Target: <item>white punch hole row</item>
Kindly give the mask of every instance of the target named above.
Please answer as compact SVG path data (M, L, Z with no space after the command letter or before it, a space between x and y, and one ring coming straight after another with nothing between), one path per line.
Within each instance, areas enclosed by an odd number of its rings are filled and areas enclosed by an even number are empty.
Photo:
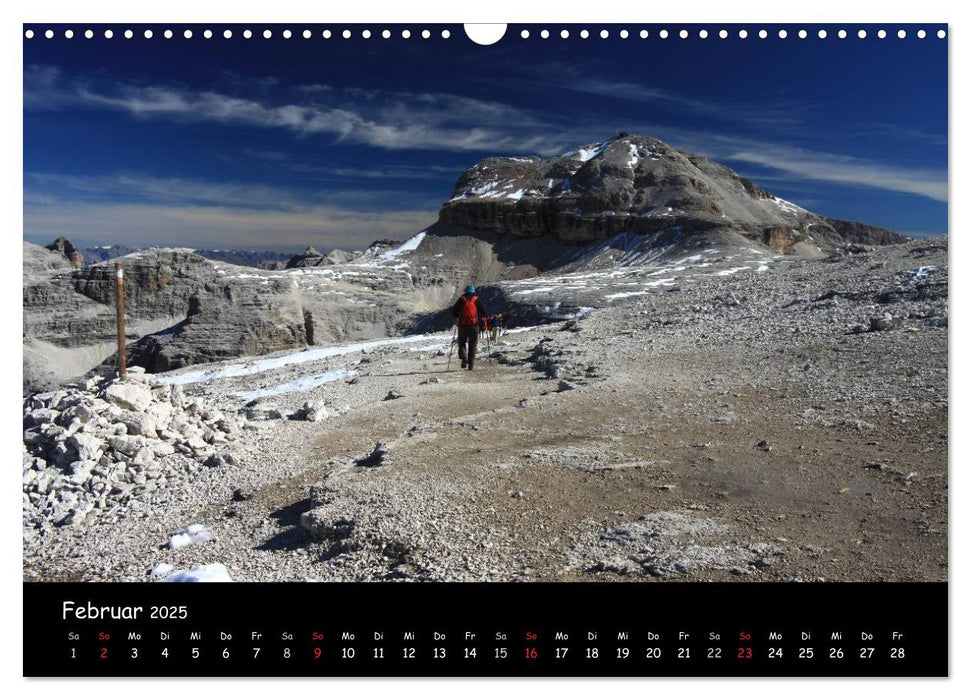
M127 39L139 38L150 39L158 37L170 39L180 36L185 39L200 37L204 39L220 38L224 39L261 37L269 40L277 36L287 39L298 37L309 39L317 37L325 39L339 38L350 39L356 36L365 39L380 37L387 40L393 37L431 39L434 35L448 40L451 36L450 29L396 30L347 29L339 30L325 29L317 32L307 29L291 29L235 30L231 29L215 30L206 28L201 30L183 29L178 30L166 29L157 34L151 29L138 30L130 29L119 30L118 35ZM799 29L791 32L786 29L737 30L693 28L676 30L661 29L656 32L656 38L665 39L677 37L683 40L694 37L704 40L710 37L747 39L752 36L764 40L771 38L826 39L831 36L827 29ZM542 29L538 30L523 29L518 33L521 39L537 38L584 39L595 37L604 40L614 37L625 39L635 36L645 40L653 36L648 29L635 30L610 28L573 30L564 28L557 30ZM504 37L506 25L478 25L465 25L465 31L471 40L482 45L494 44ZM841 40L850 37L865 39L874 36L881 40L893 35L900 39L906 39L910 34L906 29L890 30L880 28L871 33L864 29L836 29L831 35ZM41 35L48 40L58 36L54 29L41 30L25 29L24 36L29 40ZM72 39L77 35L74 29L59 30L64 39ZM96 35L93 29L78 30L85 39L93 39ZM930 33L924 29L917 29L912 35L919 39L925 39ZM101 33L106 40L117 36L113 29L106 29ZM941 40L947 37L947 30L939 29L935 34Z

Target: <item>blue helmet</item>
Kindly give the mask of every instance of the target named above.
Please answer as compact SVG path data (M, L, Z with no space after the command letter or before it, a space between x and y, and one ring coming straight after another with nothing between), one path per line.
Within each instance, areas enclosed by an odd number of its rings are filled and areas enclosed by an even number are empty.
M465 287L465 292L469 294L475 294L476 290L475 286L471 284L470 284Z

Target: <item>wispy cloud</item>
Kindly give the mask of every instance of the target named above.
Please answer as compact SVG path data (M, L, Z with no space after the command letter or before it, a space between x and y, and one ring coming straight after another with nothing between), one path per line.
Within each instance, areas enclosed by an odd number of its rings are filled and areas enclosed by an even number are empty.
M422 205L435 212L439 203L438 198L391 189L368 188L364 189L345 188L321 190L302 188L291 188L257 183L235 182L217 182L187 178L162 178L133 174L81 176L67 174L30 172L25 174L25 198L54 197L61 201L96 202L134 202L176 205L208 205L272 211L301 211L320 205L339 205L342 201L359 203L363 199L369 200L371 209L381 210L402 205Z
M330 175L337 178L399 179L403 180L414 179L439 179L446 178L456 179L464 169L463 167L447 166L381 165L377 165L373 167L343 167L309 166L312 170Z
M660 87L646 82L622 80L604 76L611 72L595 60L584 61L579 59L571 62L553 61L518 67L512 73L516 78L503 77L501 83L508 88L514 84L517 89L529 92L548 90L551 85L550 76L556 76L555 88L560 91L580 93L610 100L653 105L673 113L709 119L718 124L743 125L754 128L786 129L803 123L806 116L817 107L813 102L775 97L770 101L736 100L708 98L701 99L690 94ZM581 110L588 105L577 105Z
M502 151L551 153L567 147L554 128L531 111L496 102L443 93L411 93L353 88L311 91L312 101L297 88L279 92L286 98L275 102L169 85L163 86L66 78L58 69L44 66L26 66L24 82L24 106L29 110L81 107L118 111L142 119L163 119L280 129L305 137L318 135L390 150L403 149L473 151Z
M943 131L939 132L929 131L928 130L881 122L874 122L848 132L846 136L853 138L868 137L885 139L889 138L914 143L921 143L933 147L946 148L948 142L947 133Z
M192 179L146 177L137 175L83 176L55 173L25 173L25 192L32 195L38 192L55 193L62 201L103 202L150 202L155 204L204 205L232 206L247 209L292 210L301 206L301 199L293 191L283 188L259 184L235 183L216 183Z
M725 160L754 164L780 172L798 180L822 181L917 195L942 202L948 202L948 185L946 171L900 167L842 155L761 143L755 148L749 147L725 153Z
M339 166L316 162L307 162L306 158L299 158L292 154L278 151L269 151L258 149L244 148L239 150L239 156L262 162L273 168L282 168L289 172L315 174L321 179L338 180L359 179L432 180L455 180L466 166L454 166L431 164L416 165L387 163L371 163L359 166ZM221 157L226 160L234 160L235 156L223 154Z

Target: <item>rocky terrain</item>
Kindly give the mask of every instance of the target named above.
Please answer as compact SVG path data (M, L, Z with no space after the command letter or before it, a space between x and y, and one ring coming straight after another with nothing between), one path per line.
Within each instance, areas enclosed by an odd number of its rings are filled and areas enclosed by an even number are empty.
M334 333L303 347L149 375L136 371L124 382L95 378L27 397L24 404L24 573L29 580L139 581L156 580L318 581L379 580L853 580L947 580L948 259L946 238L876 246L844 227L845 239L813 256L787 255L731 230L642 248L636 233L589 242L540 276L495 275L491 299L512 309L519 325L490 346L474 372L458 370L448 332L364 339ZM450 252L452 270L510 266L494 255L504 241L497 232L460 258L443 233L369 256L375 267L313 266L335 274L253 273L269 294L250 297L232 279L241 269L196 260L188 253L157 253L145 266L158 298L199 305L197 317L226 289L236 294L233 312L268 299L283 322L299 327L306 298L340 291L363 301L368 273L378 295L384 293L397 265ZM30 252L33 275L67 277L95 304L100 283ZM197 303L160 281L205 270ZM46 328L70 336L70 323L99 324L84 304ZM422 267L409 263L393 296L428 288L414 281ZM52 308L74 297L54 297L55 284L29 285L25 266L25 297L47 290ZM301 300L289 307L279 303L289 294ZM448 283L432 305L444 306Z
M642 136L620 134L602 143L586 145L556 158L518 157L484 159L463 174L433 225L404 242L380 241L363 251L319 253L313 246L285 261L268 258L251 267L259 253L154 248L122 254L131 363L155 373L192 365L310 346L432 331L449 325L440 313L469 281L484 288L483 297L496 307L510 308L522 322L562 318L661 286L673 286L686 269L728 274L796 259L808 259L906 240L885 229L816 215L777 197L724 166ZM101 256L122 252L94 249L98 261L83 268L62 238L48 257L24 244L24 393L50 388L114 368L114 272ZM57 257L70 260L71 268L50 261Z
M387 251L373 250L369 259L350 270L260 270L211 261L188 249L148 249L119 258L124 266L129 362L155 372L198 363L303 346L317 342L378 337L393 333L413 316L445 303L443 295L416 293L408 272L391 267ZM39 248L25 243L24 326L24 391L51 388L95 370L104 372L113 368L115 343L114 264L105 262L78 269L62 266L54 254L42 255Z
M464 173L432 226L405 241L379 241L364 251L322 253L314 247L258 268L246 257L158 247L123 254L130 377L115 380L114 263L85 256L65 239L44 248L24 243L24 569L27 579L103 581L188 580L296 581L301 580L947 580L948 239L912 241L885 229L813 214L708 159L678 151L652 138L621 134L555 158L488 158ZM509 333L485 347L475 372L463 372L450 354L449 305L471 280L489 308L511 318Z

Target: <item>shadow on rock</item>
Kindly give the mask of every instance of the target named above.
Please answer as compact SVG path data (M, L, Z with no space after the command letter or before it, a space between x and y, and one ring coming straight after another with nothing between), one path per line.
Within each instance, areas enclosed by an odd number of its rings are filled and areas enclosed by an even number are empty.
M297 502L271 512L270 517L275 520L276 524L287 529L274 535L255 548L261 551L289 551L305 547L313 541L307 532L300 524L300 515L311 507L310 499L304 499Z

